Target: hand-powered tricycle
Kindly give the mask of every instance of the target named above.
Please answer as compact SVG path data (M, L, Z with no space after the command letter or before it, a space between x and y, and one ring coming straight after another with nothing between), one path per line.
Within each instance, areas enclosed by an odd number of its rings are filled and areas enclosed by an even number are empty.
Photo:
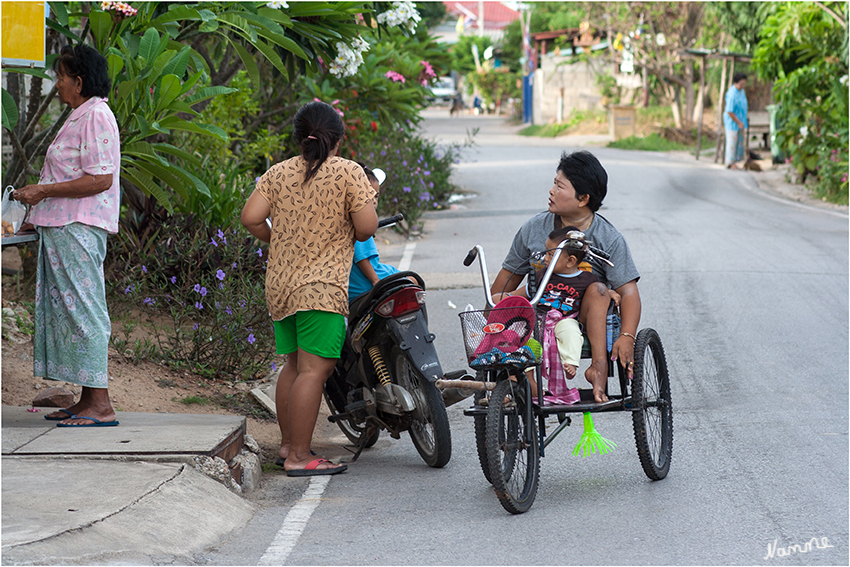
M534 501L538 486L540 458L545 456L545 447L572 422L568 414L583 413L585 433L582 438L584 452L607 452L611 444L593 431L592 413L631 411L638 455L645 474L652 480L664 479L669 470L672 451L673 429L670 385L664 350L658 334L651 328L640 329L635 338L633 374L631 380L619 364L610 361L610 348L619 333L619 320L616 308L612 308L608 317L609 385L613 382L614 366L618 371L619 392L605 391L609 401L601 403L594 402L592 389L579 389L573 404L545 401L540 349L544 318L536 308L564 246L566 240L559 245L540 282L531 282L532 299L525 309L531 313L500 311L490 294L487 269L482 246L473 247L463 262L467 267L478 257L488 309L459 313L469 365L477 371L477 382L437 380L437 388L459 387L476 390L473 405L463 413L474 418L475 437L480 464L485 477L492 483L500 503L509 512L516 514L528 511ZM499 333L510 333L511 340L525 342L521 347L490 356L482 345ZM548 416L557 416L559 424L547 437L545 421ZM610 264L610 260L604 252L588 245L587 250ZM590 358L590 346L585 336L582 358ZM529 375L532 368L538 395L533 396ZM540 264L540 254L531 257L532 266ZM578 454L582 448L581 443L573 453Z

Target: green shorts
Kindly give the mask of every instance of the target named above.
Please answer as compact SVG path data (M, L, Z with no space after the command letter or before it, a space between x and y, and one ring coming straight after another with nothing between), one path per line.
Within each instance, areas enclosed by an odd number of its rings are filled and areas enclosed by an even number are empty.
M345 318L342 314L315 310L297 312L282 320L273 322L277 354L290 354L298 349L328 359L335 359L340 357L346 330Z

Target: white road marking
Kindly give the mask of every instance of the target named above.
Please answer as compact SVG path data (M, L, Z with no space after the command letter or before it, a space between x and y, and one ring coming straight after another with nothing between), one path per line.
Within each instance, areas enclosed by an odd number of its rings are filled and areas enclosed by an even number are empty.
M416 247L416 243L414 242L406 245L399 265L399 271L408 271L412 262L413 255Z
M311 477L310 483L304 494L294 505L287 515L281 527L271 544L260 559L257 565L283 565L288 556L295 546L300 536L304 530L313 512L318 506L321 501L321 497L332 476L328 475Z

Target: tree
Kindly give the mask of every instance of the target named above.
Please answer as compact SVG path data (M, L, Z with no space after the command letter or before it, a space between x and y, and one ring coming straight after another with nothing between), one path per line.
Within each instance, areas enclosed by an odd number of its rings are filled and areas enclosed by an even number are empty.
M685 49L696 47L701 36L702 23L706 4L701 2L620 2L614 3L583 3L587 7L591 26L607 31L611 47L619 33L623 38L627 38L633 50L635 66L645 68L648 74L657 77L665 99L671 104L676 125L680 128L692 118L696 95L694 87L696 79L693 59L682 56ZM682 107L682 94L684 90L684 113Z
M153 197L171 212L172 192L183 198L195 190L208 195L209 188L195 176L165 156L175 156L193 163L191 153L164 142L174 129L222 137L225 132L214 125L188 120L211 98L231 91L222 86L243 66L257 88L261 84L257 60L267 60L276 72L291 79L300 71L319 71L322 60L333 61L342 47L362 33L372 33L365 18L358 23L356 14L372 15L367 3L298 2L288 9L280 9L284 2L207 2L187 4L145 2L127 11L112 2L80 2L80 12L68 12L66 3L50 2L51 51L59 46L60 35L74 43L91 42L107 57L115 95L109 99L122 134L122 172L134 208L147 208L146 197ZM4 177L4 184L21 185L28 175L36 175L35 166L69 113L66 108L48 128L39 124L56 92L55 88L42 100L40 82L34 80L29 94L29 112L20 112L26 98L22 82L12 79L2 94L3 126L8 132L15 150ZM3 68L7 71L26 73L41 78L51 78L41 70ZM132 199L134 191L141 191L141 198Z
M781 110L776 142L791 158L795 167L803 174L811 173L817 176L825 197L846 203L848 191L847 171L848 157L848 63L847 4L842 2L815 2L811 3L786 3L774 6L762 30L763 36L755 51L753 67L760 79L774 81L774 96Z

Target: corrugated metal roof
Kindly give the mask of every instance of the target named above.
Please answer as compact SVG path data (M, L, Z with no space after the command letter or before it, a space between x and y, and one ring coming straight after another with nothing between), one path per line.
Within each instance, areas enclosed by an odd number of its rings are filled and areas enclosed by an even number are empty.
M501 29L505 27L513 21L519 18L519 13L500 2L492 1L483 1L484 17L484 29ZM475 21L478 19L479 1L443 1L448 14L456 20L461 14Z

